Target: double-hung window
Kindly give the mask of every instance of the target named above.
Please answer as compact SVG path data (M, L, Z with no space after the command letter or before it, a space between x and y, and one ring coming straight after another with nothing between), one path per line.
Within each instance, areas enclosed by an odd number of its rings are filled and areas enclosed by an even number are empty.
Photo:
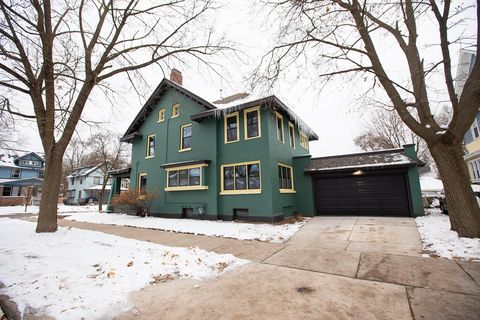
M480 131L479 126L477 120L478 119L474 119L473 123L471 127L472 134L474 139L479 138L480 136Z
M276 112L275 115L276 115L276 119L277 137L278 141L284 143L284 137L283 122L283 118L280 114Z
M207 165L208 164L197 164L188 166L167 168L167 188L165 188L165 191L177 191L200 190L207 190L208 186L204 185L204 171Z
M261 186L260 163L258 160L253 162L248 162L224 165L221 166L222 182L222 187L221 194L230 194L253 193L261 193Z
M225 143L229 143L239 141L239 116L238 112L237 112L229 114L224 117L225 135Z
M11 172L11 178L20 178L21 176L21 169L17 168L13 168Z
M146 154L146 158L151 158L155 156L155 145L156 141L155 134L152 134L147 136Z
M260 111L260 107L253 107L255 108L251 108L244 110L244 124L245 138L246 140L255 138L259 138L261 135L261 130Z
M283 164L279 164L278 166L279 188L281 193L288 193L295 192L293 178L293 170L291 166Z
M179 116L179 114L180 104L176 104L172 106L172 118L175 118Z
M308 150L309 148L309 142L308 137L304 132L300 131L299 133L300 145L304 148Z
M140 196L146 195L147 191L147 174L145 173L140 173L138 177L138 192Z
M289 122L289 135L290 147L294 149L295 149L295 128L293 124Z
M165 119L165 109L161 109L160 111L159 109L158 116L158 122L163 122Z
M181 134L180 141L180 147L179 152L187 151L191 150L192 144L192 124L186 124L181 126L180 131L180 136Z
M478 160L474 160L470 162L472 170L474 180L479 179L480 179L480 161Z

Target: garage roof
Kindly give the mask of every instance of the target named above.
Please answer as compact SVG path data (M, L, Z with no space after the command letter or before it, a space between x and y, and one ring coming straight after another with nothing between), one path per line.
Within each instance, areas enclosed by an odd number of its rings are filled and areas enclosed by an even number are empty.
M404 154L404 149L400 148L401 149L393 149L359 153L324 157L312 158L308 166L303 171L310 173L321 172L344 171L349 171L359 169L377 169L387 167L404 167L418 165L423 165L422 161L412 159Z

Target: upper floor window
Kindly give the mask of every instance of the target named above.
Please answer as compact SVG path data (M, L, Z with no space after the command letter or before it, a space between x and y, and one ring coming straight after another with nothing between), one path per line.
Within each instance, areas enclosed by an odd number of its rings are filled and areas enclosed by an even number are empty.
M261 193L260 161L253 161L255 162L235 163L237 164L222 165L221 169L222 179L222 190L221 194L238 193Z
M247 140L248 139L257 138L261 136L261 132L260 111L260 107L255 107L248 109L244 110L245 135L245 139Z
M163 122L165 119L165 109L161 109L160 111L159 109L158 116L158 122Z
M304 148L308 150L309 148L309 142L308 137L304 132L300 131L299 132L300 145Z
M291 148L295 148L295 128L293 124L289 122L289 136L290 146Z
M147 174L145 173L141 173L139 174L138 185L138 191L139 195L145 195L147 191Z
M43 179L44 177L44 171L42 170L40 171L38 171L37 176L38 178Z
M472 170L474 180L479 179L480 179L480 161L478 160L474 160L470 162Z
M83 184L83 180L84 178L82 175L80 178L80 184Z
M155 155L155 134L152 134L147 136L146 154L146 158L154 157Z
M21 176L21 169L17 168L13 168L11 172L11 178L20 178Z
M475 140L475 138L479 138L480 137L480 133L479 126L476 118L473 122L473 123L471 127L472 134L474 138Z
M181 127L180 147L179 151L187 151L191 150L192 138L192 124L186 124L182 126Z
M280 114L276 112L276 120L277 134L277 138L280 142L284 143L284 137L283 122L283 118Z
M224 124L225 128L225 143L227 143L239 141L239 117L238 112L236 112L225 116Z
M94 177L94 183L95 185L99 185L100 183L100 177Z
M283 164L279 164L278 166L279 182L279 188L281 193L291 192L294 191L293 174L293 170L291 166Z
M179 115L179 111L180 105L178 104L176 104L172 106L172 118L178 117Z

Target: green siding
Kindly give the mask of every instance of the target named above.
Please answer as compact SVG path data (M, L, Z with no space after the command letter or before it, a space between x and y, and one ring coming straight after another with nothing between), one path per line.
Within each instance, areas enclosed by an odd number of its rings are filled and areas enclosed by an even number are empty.
M234 209L248 209L250 218L271 219L289 216L299 211L296 193L281 194L279 190L278 162L293 166L293 157L308 154L307 150L300 146L298 127L295 130L295 150L289 146L288 119L284 114L284 129L285 143L283 144L276 139L276 116L270 109L263 107L260 110L261 137L245 140L244 123L245 119L243 110L239 111L239 141L224 144L224 116L206 118L199 123L191 120L190 116L206 109L175 90L166 90L155 108L145 120L138 131L143 136L134 140L132 144L132 161L131 188L137 188L138 174L147 172L147 190L158 195L152 207L152 214L179 216L183 207L194 208L203 207L210 218L221 217L227 219L232 217ZM260 161L261 194L221 194L221 166L223 165L250 161ZM211 160L210 164L204 170L204 180L209 190L181 191L165 192L167 182L166 171L159 166L166 163L179 162L189 160ZM192 123L192 150L180 153L180 127L188 123ZM146 159L146 141L149 134L156 134L155 157ZM180 116L172 118L172 105L180 104ZM165 108L165 121L158 123L158 112ZM294 186L298 189L296 174L294 169Z
M412 203L413 216L424 216L424 210L421 191L418 168L417 166L412 166L408 168L408 173L407 175L410 195ZM418 160L414 144L403 145L405 155L409 157L414 160Z

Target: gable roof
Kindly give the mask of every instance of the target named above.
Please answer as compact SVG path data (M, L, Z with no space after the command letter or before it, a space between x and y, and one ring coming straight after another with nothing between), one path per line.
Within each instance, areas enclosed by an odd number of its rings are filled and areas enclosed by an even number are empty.
M143 122L150 114L153 110L163 94L167 89L172 89L177 91L193 100L203 106L207 109L215 109L214 105L193 93L182 86L174 82L164 78L157 87L147 101L143 106L127 130L123 136L120 140L124 142L128 142L137 136L141 136L137 131L140 127Z
M43 162L45 162L45 160L36 153L34 152L30 152L28 153L23 155L16 158L15 161L17 161L27 157L27 156L32 155L38 159Z
M425 164L421 161L412 159L404 154L404 148L397 149L391 149L376 151L350 154L324 157L312 158L308 166L303 171L309 173L341 171L347 171L361 169L375 169L387 167L405 167L418 165L421 166Z
M233 112L260 105L268 107L273 111L276 111L287 115L289 119L297 125L301 131L303 131L308 137L310 141L314 140L318 140L318 135L299 117L284 103L274 95L259 98L249 94L241 93L233 96L238 96L234 100L229 97L214 102L216 107L215 109L205 111L192 115L191 119L195 121L200 121L205 118L213 116L218 117Z

